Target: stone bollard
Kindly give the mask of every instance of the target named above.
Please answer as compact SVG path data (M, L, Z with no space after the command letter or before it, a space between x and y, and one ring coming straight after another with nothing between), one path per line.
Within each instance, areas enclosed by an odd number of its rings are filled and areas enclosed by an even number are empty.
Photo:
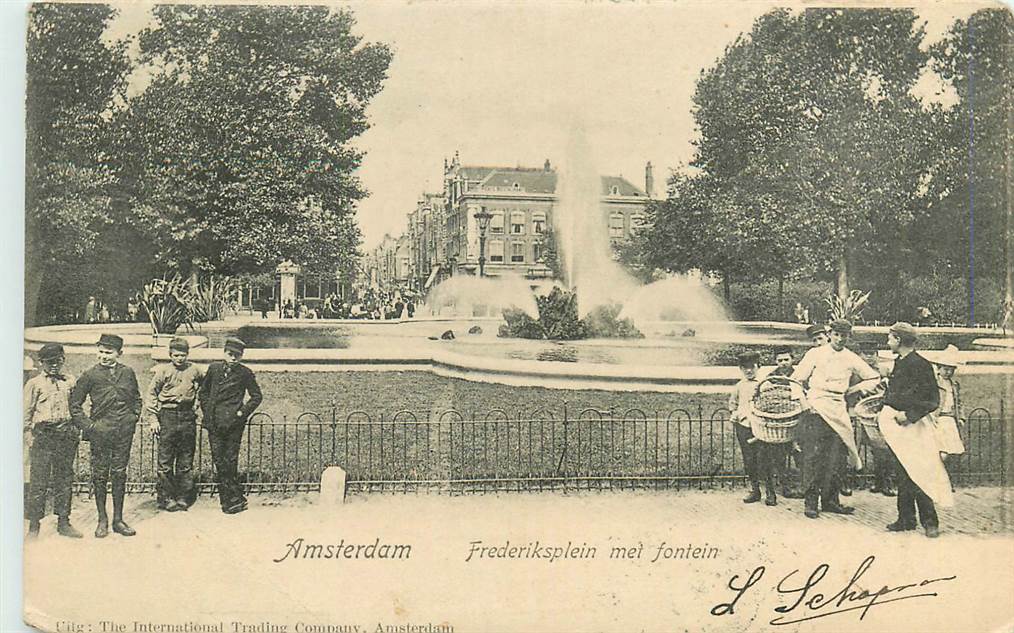
M325 469L321 476L319 504L331 506L337 506L343 504L345 498L346 488L346 480L347 474L345 470L337 466L332 466Z

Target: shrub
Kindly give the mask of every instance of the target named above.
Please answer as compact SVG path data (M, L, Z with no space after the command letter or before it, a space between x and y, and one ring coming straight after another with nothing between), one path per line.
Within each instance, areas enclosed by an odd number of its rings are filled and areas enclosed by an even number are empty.
M194 322L203 322L221 320L229 308L233 306L239 287L238 283L233 278L211 275L205 281L200 281L189 291L190 308Z
M190 305L191 298L179 274L170 277L156 278L144 286L143 290L137 295L137 301L141 310L147 317L155 334L174 334L179 328L184 326L193 330L193 320Z

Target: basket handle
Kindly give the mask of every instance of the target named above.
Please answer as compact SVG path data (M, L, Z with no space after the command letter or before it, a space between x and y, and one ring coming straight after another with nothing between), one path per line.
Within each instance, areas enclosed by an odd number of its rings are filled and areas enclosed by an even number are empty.
M802 383L788 376L774 375L769 375L758 384L762 385L767 382L784 385L789 385L793 384L802 386Z

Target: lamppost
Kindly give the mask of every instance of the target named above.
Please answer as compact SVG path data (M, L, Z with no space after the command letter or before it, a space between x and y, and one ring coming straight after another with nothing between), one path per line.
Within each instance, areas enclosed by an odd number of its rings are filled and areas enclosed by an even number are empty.
M481 207L479 212L475 213L473 217L477 220L479 230L480 250L479 260L480 277L484 277L485 255L485 248L486 232L493 216L486 211L485 207Z

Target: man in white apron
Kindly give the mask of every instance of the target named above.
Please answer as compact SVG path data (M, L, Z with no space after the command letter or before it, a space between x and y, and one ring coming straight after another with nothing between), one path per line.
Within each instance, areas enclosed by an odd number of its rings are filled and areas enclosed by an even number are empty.
M840 504L837 493L838 483L835 475L846 450L849 463L857 469L861 467L853 426L845 402L846 391L874 391L879 382L879 374L852 351L845 348L845 344L851 333L851 324L844 320L836 320L831 325L830 343L813 348L806 353L791 378L807 385L806 401L811 410L804 413L800 421L799 436L803 454L802 487L804 494L804 514L809 518L818 518L818 497L823 511L850 515L855 509ZM850 389L849 385L854 376L860 381Z
M948 476L940 456L933 421L927 416L939 407L939 393L936 379L931 363L915 351L917 336L915 328L908 323L900 322L891 327L888 339L889 347L897 356L884 400L884 406L878 417L878 425L885 440L897 459L898 494L897 499L898 519L886 527L890 531L906 531L916 529L916 508L927 537L933 538L939 535L939 523L934 504L944 507L953 506L953 496Z

